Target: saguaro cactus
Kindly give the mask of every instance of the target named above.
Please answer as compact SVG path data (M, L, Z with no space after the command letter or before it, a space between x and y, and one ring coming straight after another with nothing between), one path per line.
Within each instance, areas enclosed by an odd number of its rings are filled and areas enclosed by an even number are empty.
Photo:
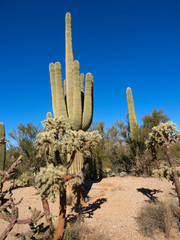
M132 91L130 87L129 86L126 90L127 103L128 107L129 121L130 127L131 139L133 140L137 139L138 131L138 127L135 113L134 104L133 98Z
M65 22L65 31L66 49L65 53L66 69L66 80L64 80L64 88L63 88L61 68L61 65L58 61L54 64L50 62L49 69L50 73L51 91L52 97L53 113L55 118L64 116L65 121L69 122L72 129L75 130L79 130L81 129L85 131L90 127L92 121L93 111L93 78L91 73L86 73L85 90L84 92L84 74L80 73L80 66L78 60L74 61L72 46L71 16L71 13L66 13ZM79 153L78 153L69 171L71 173L75 173L80 172L83 166L83 156Z
M3 171L5 167L5 162L6 152L5 137L5 128L3 123L0 123L0 170ZM2 176L0 176L0 190L1 188L1 184Z

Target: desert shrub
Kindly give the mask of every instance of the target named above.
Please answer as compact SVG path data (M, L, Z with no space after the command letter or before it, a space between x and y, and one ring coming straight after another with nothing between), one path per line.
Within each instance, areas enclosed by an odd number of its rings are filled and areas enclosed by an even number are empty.
M77 230L79 234L79 240L97 240L101 239L106 240L110 240L110 238L109 238L102 233L101 233L95 229L91 229L87 226L81 223L81 224L77 226Z
M79 235L77 229L74 227L66 227L64 233L63 239L66 240L79 240Z
M166 237L169 237L170 231L172 224L173 220L173 216L171 208L168 204L161 202L157 202L159 203L151 203L145 206L140 211L137 218L137 222L141 232L146 236L151 237L155 234L155 232L159 231L165 234Z
M179 166L180 162L180 142L177 142L173 147L172 145L171 152L174 160Z
M115 177L115 172L114 172L110 169L107 168L107 169L102 170L102 175L104 178L111 177Z

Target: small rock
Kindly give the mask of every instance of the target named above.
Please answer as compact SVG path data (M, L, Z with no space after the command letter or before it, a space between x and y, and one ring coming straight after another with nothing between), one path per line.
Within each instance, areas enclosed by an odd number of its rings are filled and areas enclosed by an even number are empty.
M118 175L121 177L127 176L128 175L127 172L122 172Z

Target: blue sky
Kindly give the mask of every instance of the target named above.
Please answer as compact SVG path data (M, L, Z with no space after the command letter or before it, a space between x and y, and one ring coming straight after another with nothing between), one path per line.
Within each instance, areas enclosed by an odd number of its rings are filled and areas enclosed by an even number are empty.
M107 128L117 120L125 119L127 110L126 95L126 88L131 86L133 94L137 119L139 124L143 115L151 112L151 110L163 108L166 114L170 116L172 121L176 123L180 131L180 19L180 0L113 0L109 1L93 0L89 1L71 0L0 0L0 94L1 100L0 121L4 122L7 134L20 123L32 122L36 125L40 124L45 118L47 112L52 111L52 105L49 74L49 62L61 61L63 72L63 80L65 76L65 13L70 12L72 16L72 30L74 58L79 60L82 73L92 72L94 79L94 114L93 121L104 120Z

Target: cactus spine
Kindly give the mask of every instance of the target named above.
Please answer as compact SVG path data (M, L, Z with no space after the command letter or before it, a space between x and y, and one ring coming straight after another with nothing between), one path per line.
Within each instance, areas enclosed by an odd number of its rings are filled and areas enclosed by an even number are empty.
M0 123L0 170L3 171L5 167L6 149L5 140L5 128L3 123ZM1 175L0 178L0 190L2 186L1 182L2 178L2 177Z
M135 113L134 104L133 98L132 91L130 87L129 86L126 90L127 103L128 107L129 121L130 128L131 138L132 140L136 140L138 136L138 127Z
M55 118L64 116L65 121L69 122L72 129L75 130L79 130L81 129L85 131L90 127L92 121L93 111L93 78L91 73L86 73L85 90L84 92L84 74L80 73L80 66L78 60L74 61L72 45L71 15L70 13L66 13L65 22L65 39L66 45L65 49L66 72L66 78L64 81L64 89L63 87L62 80L61 65L58 61L54 64L50 63L49 67L50 75L51 88L53 111ZM69 172L74 173L80 172L83 166L83 156L79 153L78 153L73 164L72 165Z

